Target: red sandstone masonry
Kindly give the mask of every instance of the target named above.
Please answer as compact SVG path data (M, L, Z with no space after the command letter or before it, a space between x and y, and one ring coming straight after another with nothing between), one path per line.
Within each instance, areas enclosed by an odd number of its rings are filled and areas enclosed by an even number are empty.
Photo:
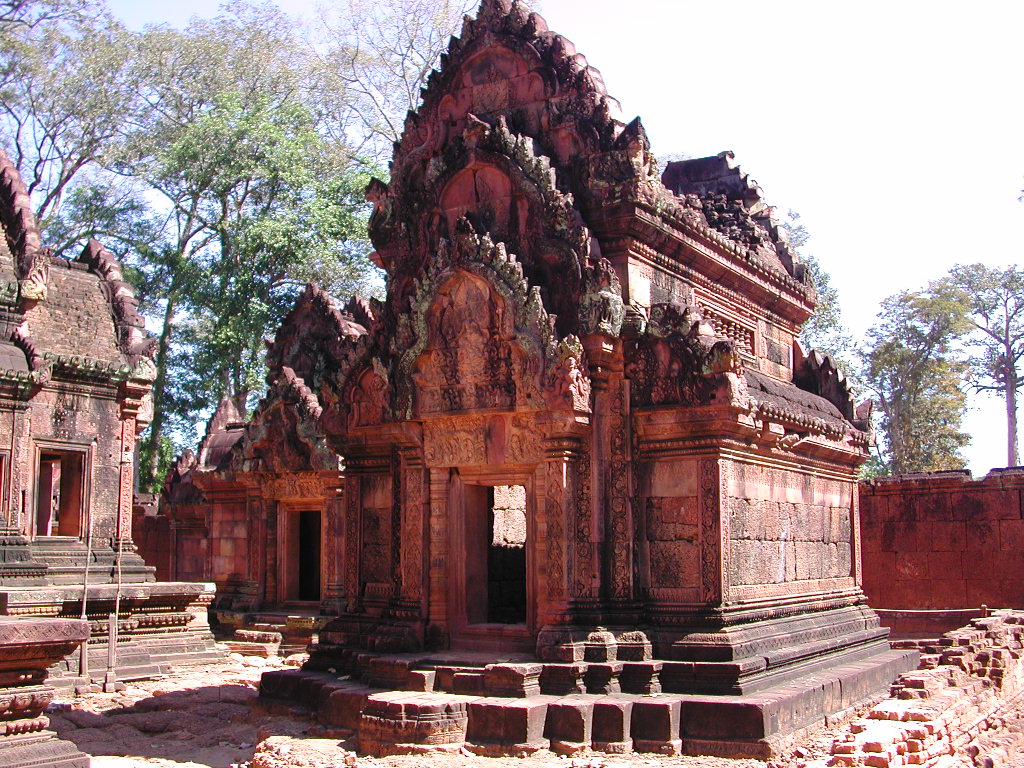
M969 626L946 633L935 645L925 646L919 670L902 675L892 687L892 697L876 705L867 716L852 723L847 733L834 741L831 758L810 763L806 768L821 768L825 766L874 766L888 768L892 766L915 765L937 768L957 753L985 751L979 744L979 736L998 723L1000 711L1024 693L1024 612L1005 611L989 618L973 620Z
M1024 608L1024 469L992 470L986 477L975 481L967 472L938 472L872 479L859 485L864 587L873 608L880 609L894 631L938 635L941 631L963 624L969 616L957 615L941 616L943 611L979 610L983 604L993 608ZM885 609L904 611L930 611L935 613L915 616L909 613L887 618ZM933 623L946 619L945 625Z

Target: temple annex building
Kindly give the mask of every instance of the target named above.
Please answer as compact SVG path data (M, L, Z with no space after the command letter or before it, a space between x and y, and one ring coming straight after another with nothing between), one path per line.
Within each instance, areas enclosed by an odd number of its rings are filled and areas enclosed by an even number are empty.
M879 692L916 664L916 653L892 650L861 589L856 478L867 456L868 424L829 357L802 351L795 338L816 304L811 283L755 185L728 153L657 167L639 119L624 123L597 70L521 2L485 0L443 57L395 149L389 182L370 183L370 234L387 281L384 300L341 302L311 284L299 299L268 348L268 393L247 422L225 401L197 456L183 457L169 483L161 513L169 519L167 567L173 579L217 582L220 620L245 628L271 612L305 612L318 635L305 670L266 675L265 695L300 698L358 734L361 750L379 754L437 747L513 753L564 742L677 752L767 756L792 733ZM578 695L619 712L567 737L550 696Z

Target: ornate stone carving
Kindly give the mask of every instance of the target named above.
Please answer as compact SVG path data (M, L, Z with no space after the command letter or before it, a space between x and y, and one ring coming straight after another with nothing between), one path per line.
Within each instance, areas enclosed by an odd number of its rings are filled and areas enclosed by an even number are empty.
M622 326L625 314L621 285L613 267L607 259L600 257L585 272L584 290L579 302L579 328L581 334L602 334L614 337L618 336Z
M321 499L327 494L320 474L316 472L296 472L270 477L264 485L264 494L270 498L279 499Z
M714 400L718 403L728 403L741 397L739 376L743 370L739 351L733 341L715 338L712 328L703 320L699 307L659 304L652 307L649 321L642 337L630 340L628 347L626 371L631 383L631 395L634 406L665 405L705 405Z
M724 581L722 572L721 511L722 488L719 473L719 462L714 459L700 459L700 531L701 553L701 589L702 601L713 603L721 599Z
M588 368L582 344L576 336L570 336L558 342L548 388L548 406L555 410L565 408L578 412L589 412L591 408L591 382L587 372Z
M432 419L424 424L424 455L426 463L431 466L470 466L486 464L486 450L485 437L486 417L473 417Z
M545 490L546 551L545 566L546 570L548 598L554 600L564 599L565 595L565 487L566 479L564 462L560 460L550 460L547 467L547 480Z

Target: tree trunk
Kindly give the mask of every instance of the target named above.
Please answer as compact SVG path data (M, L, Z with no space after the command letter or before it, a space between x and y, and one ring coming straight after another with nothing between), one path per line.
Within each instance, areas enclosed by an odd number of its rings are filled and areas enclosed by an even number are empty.
M1007 432L1008 466L1012 467L1019 465L1017 425L1017 412L1016 395L1019 378L1015 370L1008 365L1008 371L1005 378L1005 394L1007 418Z
M165 417L165 395L167 384L167 360L173 328L173 319L176 305L173 299L169 297L166 304L156 358L157 374L152 390L154 406L153 418L146 442L149 452L147 466L141 468L140 485L152 490L158 488L162 478L158 478L162 434Z

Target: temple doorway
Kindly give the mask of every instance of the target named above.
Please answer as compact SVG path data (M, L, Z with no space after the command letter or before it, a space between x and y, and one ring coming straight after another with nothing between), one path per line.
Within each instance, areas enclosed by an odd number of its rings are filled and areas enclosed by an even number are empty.
M56 451L46 450L39 453L37 466L36 521L35 530L36 536L81 536L84 509L85 453L80 451Z
M456 599L453 646L469 648L504 648L512 650L529 644L528 626L530 622L528 576L530 553L528 530L527 488L523 485L502 485L476 484L471 481L464 484L457 495L462 520L461 533L454 542L458 565L453 571L455 586L463 600Z
M319 602L321 598L321 573L322 551L321 528L321 511L313 509L300 509L286 514L285 546L282 567L283 602Z

